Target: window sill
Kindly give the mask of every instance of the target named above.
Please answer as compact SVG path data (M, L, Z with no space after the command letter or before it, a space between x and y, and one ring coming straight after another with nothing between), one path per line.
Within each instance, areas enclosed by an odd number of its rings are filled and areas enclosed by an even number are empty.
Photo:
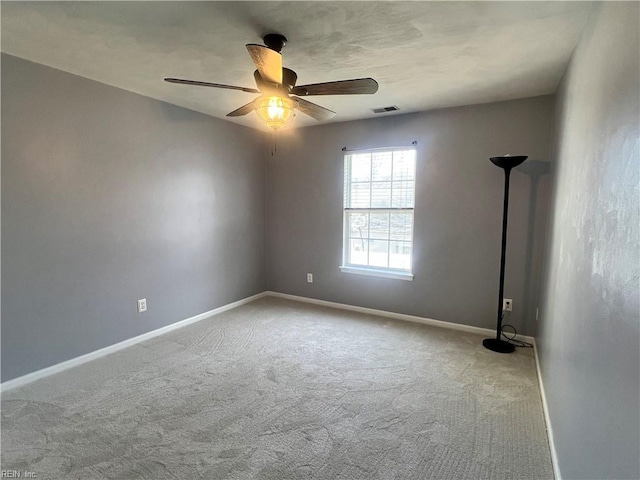
M347 273L378 277L404 280L408 281L412 281L414 277L413 273L393 271L383 270L378 270L370 268L362 268L351 266L340 266L339 268L343 273Z

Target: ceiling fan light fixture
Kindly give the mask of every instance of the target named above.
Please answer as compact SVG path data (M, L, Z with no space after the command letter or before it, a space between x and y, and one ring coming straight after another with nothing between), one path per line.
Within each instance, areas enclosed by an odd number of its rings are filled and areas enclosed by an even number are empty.
M255 110L259 118L265 122L272 130L279 130L295 116L294 110L296 106L296 102L288 97L272 96L267 97L262 97L256 100L256 106Z

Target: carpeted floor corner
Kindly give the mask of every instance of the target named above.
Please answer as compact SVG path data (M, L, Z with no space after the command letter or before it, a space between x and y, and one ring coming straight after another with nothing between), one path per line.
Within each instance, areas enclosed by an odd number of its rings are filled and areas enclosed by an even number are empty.
M286 480L291 479L415 480L436 479L552 479L553 474L532 350L519 348L515 354L503 355L484 350L477 335L267 297L75 368L2 394L2 469L34 472L38 479L234 479Z

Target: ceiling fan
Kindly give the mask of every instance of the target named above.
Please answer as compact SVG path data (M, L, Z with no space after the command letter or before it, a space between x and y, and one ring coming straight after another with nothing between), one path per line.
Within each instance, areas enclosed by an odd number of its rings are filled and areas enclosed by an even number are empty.
M166 82L237 90L261 95L247 104L227 114L230 117L243 116L253 111L273 129L278 130L294 116L294 108L319 121L332 118L337 113L299 97L318 95L374 94L378 89L378 83L372 78L361 78L296 86L297 74L292 70L282 67L282 58L281 51L288 40L281 34L267 34L263 39L266 46L248 43L246 47L257 69L254 74L257 89L191 80L172 78L164 78Z

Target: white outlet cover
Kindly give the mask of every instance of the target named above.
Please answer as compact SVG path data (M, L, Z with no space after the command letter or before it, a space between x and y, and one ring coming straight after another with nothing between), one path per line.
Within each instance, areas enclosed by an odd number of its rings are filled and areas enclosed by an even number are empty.
M312 273L308 273L307 276L307 282L309 283L313 283L313 275Z
M141 313L146 311L147 309L147 304L146 299L139 299L137 302L138 309L138 313Z
M513 300L511 299L503 299L503 311L512 311L513 307Z

